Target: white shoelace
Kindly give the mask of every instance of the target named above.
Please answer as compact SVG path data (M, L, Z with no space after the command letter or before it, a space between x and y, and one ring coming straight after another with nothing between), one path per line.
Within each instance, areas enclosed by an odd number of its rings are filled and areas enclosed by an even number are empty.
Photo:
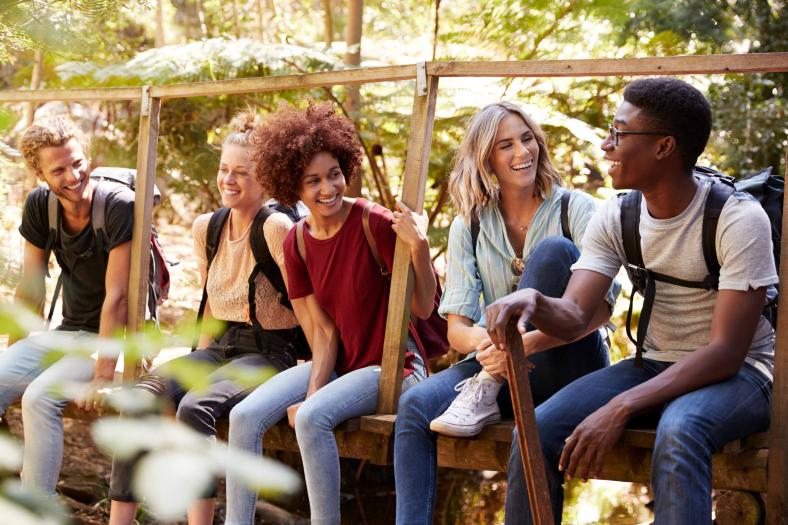
M454 387L455 391L460 392L459 396L455 400L452 404L457 406L459 408L469 409L471 406L480 402L483 394L483 388L482 381L475 375L461 381Z

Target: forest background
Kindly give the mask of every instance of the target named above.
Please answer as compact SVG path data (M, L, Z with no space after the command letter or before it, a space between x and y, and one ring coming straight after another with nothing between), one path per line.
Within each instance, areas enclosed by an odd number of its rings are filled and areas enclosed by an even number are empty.
M0 0L0 89L132 86L217 80L411 63L427 60L515 60L600 58L788 51L788 14L783 0L479 0L471 1L429 0L68 0L56 1ZM156 181L164 197L155 217L171 244L188 243L188 228L196 215L219 207L215 179L220 141L233 114L250 105L267 114L283 102L301 104L308 98L334 101L356 124L365 154L361 193L391 208L401 186L414 85L412 81L307 90L169 100L162 105ZM502 99L520 102L543 126L564 184L606 198L613 194L599 147L629 77L569 79L441 79L425 206L431 220L430 239L439 268L454 212L446 188L453 154L462 138L466 120L484 104ZM24 169L16 148L22 130L38 115L67 114L93 136L93 166L132 166L136 165L138 104L125 102L95 102L82 104L6 104L0 107L0 297L7 304L19 275L21 249L17 229L24 196L36 183ZM783 174L788 135L785 123L788 74L686 76L710 98L714 113L713 136L700 162L739 178L768 166ZM180 289L169 303L168 325L192 321L199 292L194 271L184 271ZM571 508L565 516L574 523L605 520L620 502L614 501L585 520ZM460 512L486 496L476 489L445 503ZM616 360L631 352L622 329L612 337ZM461 487L479 486L477 477L455 481ZM501 493L501 482L486 488ZM486 515L499 515L499 505ZM181 251L189 259L189 245Z

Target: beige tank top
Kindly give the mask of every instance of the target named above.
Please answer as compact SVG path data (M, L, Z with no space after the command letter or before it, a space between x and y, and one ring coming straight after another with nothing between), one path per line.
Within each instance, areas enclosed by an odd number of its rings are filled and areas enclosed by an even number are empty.
M245 233L238 239L229 240L231 214L222 231L217 251L208 274L207 281L208 302L213 317L220 320L249 323L248 294L248 278L254 268L255 262L249 240L251 224ZM279 294L267 278L260 276L255 287L257 317L263 328L272 330L293 328L298 324L293 312L288 308L280 304ZM279 267L286 282L282 244L292 224L288 217L281 213L273 213L263 225L263 234L272 257ZM208 224L212 213L197 216L193 224L194 249L201 275L204 274L207 263L205 249Z

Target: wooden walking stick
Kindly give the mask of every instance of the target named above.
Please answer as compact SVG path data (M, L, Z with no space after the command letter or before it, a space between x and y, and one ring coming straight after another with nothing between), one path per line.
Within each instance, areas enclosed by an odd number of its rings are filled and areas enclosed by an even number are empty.
M517 319L513 317L507 325L506 340L508 349L507 356L508 380L517 431L517 439L524 471L533 522L536 525L554 525L554 521L541 448L530 384L528 362L525 355L521 335L517 328Z

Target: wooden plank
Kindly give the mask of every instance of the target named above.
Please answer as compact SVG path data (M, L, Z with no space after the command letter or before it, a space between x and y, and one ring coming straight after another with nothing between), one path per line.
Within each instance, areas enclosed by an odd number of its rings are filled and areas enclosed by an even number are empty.
M513 319L508 323L506 332L508 381L517 431L517 440L523 467L533 522L537 525L546 525L554 523L552 508L547 481L530 384L528 362L524 350L521 335L517 328L517 320Z
M159 131L159 114L161 101L150 95L150 88L146 86L142 94L138 138L137 173L135 196L134 219L129 280L128 314L127 333L138 331L143 325L145 318L150 253L149 245L151 233L155 174L157 155L157 143ZM134 382L140 376L140 363L124 357L124 382Z
M41 102L58 101L71 102L94 101L135 101L140 99L141 87L120 87L118 88L101 88L67 89L21 90L0 90L0 102L4 103L21 102Z
M510 450L510 444L503 442L487 441L476 439L454 438L443 436L438 436L437 443L437 460L438 466L442 467L483 470L506 471Z
M290 75L281 75L185 84L178 84L154 86L152 96L163 99L202 96L211 96L278 91L297 89L317 88L338 85L356 85L377 82L411 80L416 78L415 65L402 65L367 68L363 68Z
M680 56L615 59L547 60L519 61L440 62L431 62L427 64L427 74L443 77L575 77L598 76L655 75L709 74L772 72L788 71L788 52L772 53Z
M377 414L391 414L396 413L401 387L405 346L406 342L413 282L413 272L410 262L410 256L407 244L398 239L396 243L388 307L382 360L380 385L377 410ZM415 95L408 141L404 180L400 200L413 210L420 213L423 209L425 189L438 89L438 77L427 76L427 95L421 96Z
M771 400L770 446L768 488L766 507L766 520L768 525L788 524L788 452L786 448L788 444L788 309L783 302L783 308L778 308L777 319L777 335L774 361L774 377ZM781 249L779 279L782 284L788 282L788 234L781 237ZM782 215L782 232L788 232L788 215ZM788 176L788 151L786 151L786 176Z

